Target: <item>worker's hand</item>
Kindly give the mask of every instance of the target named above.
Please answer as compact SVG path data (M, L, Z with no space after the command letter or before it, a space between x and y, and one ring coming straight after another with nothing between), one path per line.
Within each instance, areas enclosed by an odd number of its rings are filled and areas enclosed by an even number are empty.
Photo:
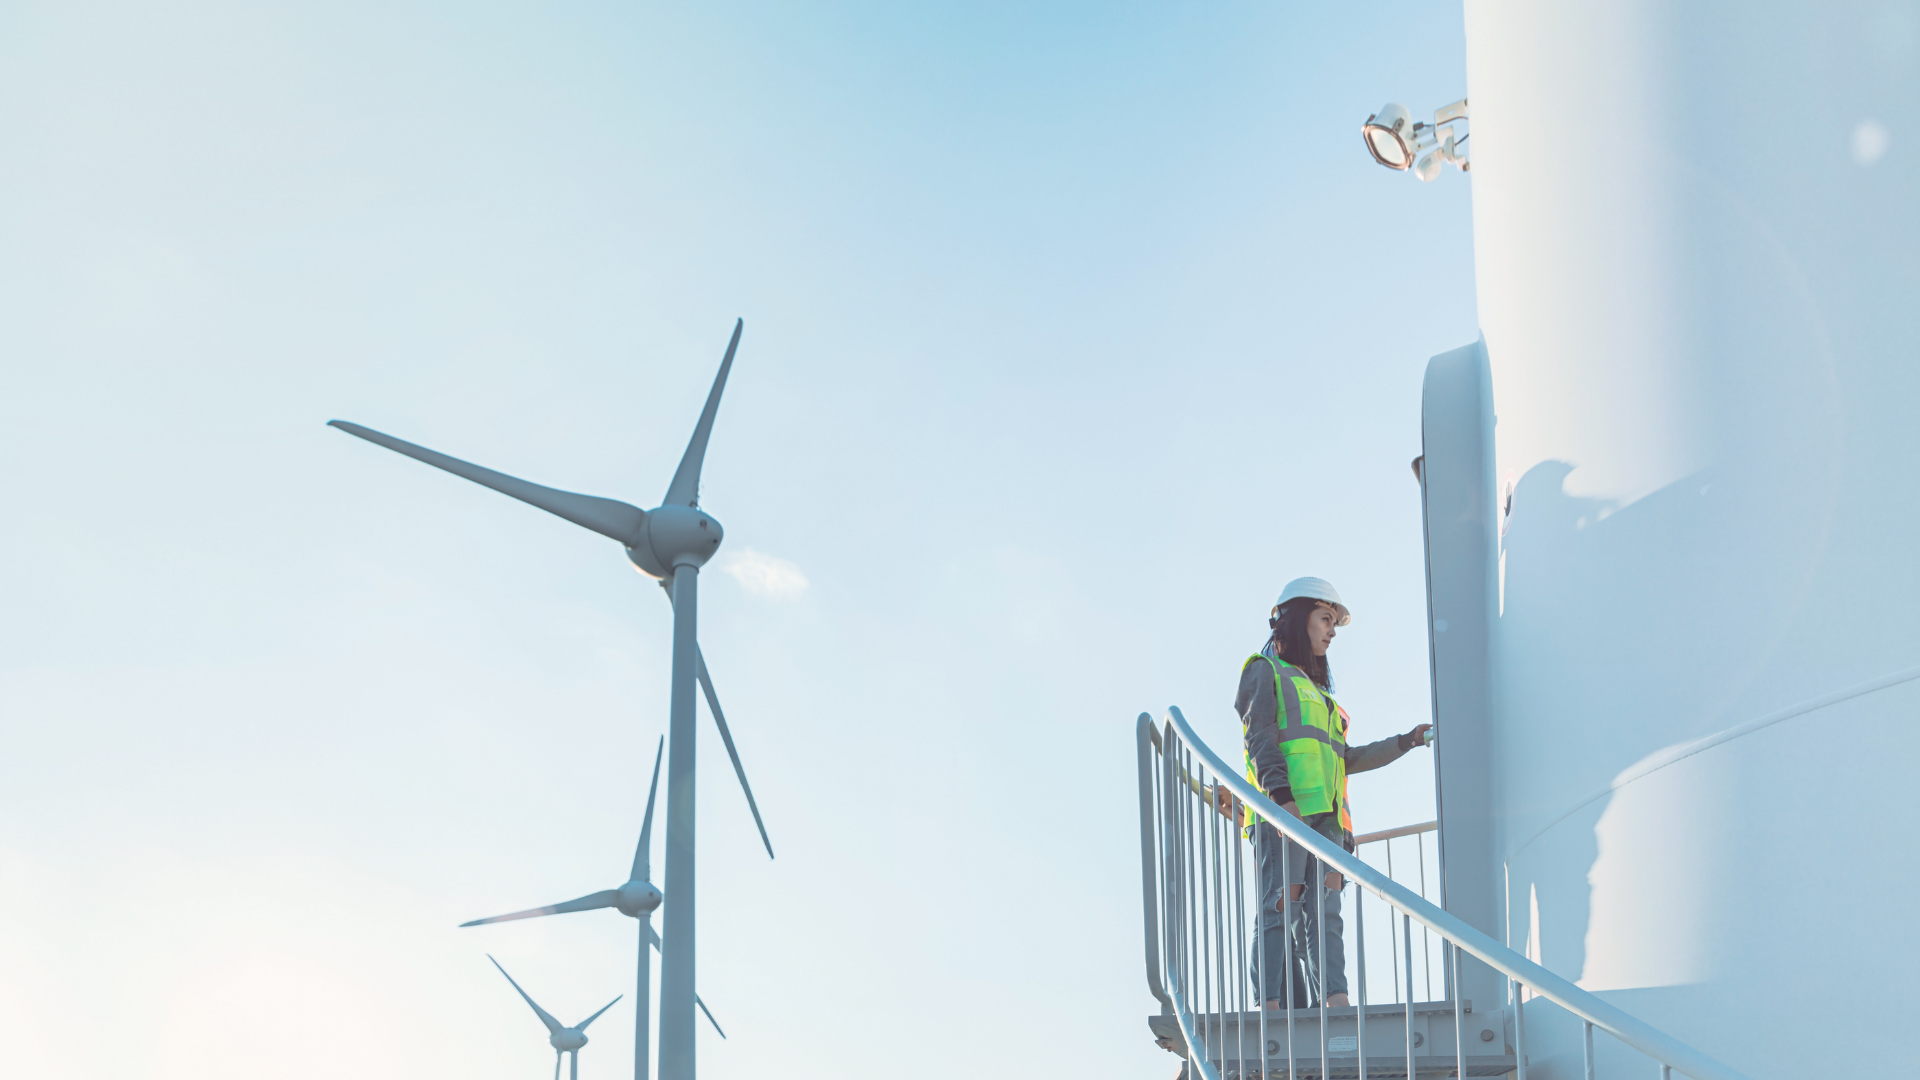
M1231 789L1222 784L1214 785L1215 806L1221 815L1232 818L1235 811L1235 796Z
M1297 807L1297 802L1290 801L1281 805L1281 809L1296 817L1300 817Z
M1417 726L1409 733L1410 742L1415 746L1427 745L1428 734L1434 726L1430 723L1424 723Z

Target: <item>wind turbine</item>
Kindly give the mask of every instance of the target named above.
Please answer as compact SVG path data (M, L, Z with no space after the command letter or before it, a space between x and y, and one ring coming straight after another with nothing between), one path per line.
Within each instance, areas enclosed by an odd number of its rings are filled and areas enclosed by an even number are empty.
M666 587L674 611L669 726L672 756L669 760L665 883L675 899L665 912L660 1005L660 1073L664 1080L694 1080L696 1068L694 1029L696 875L695 870L695 682L701 685L770 858L773 852L697 643L697 582L699 569L712 557L724 535L719 523L698 507L700 473L716 412L743 328L739 319L692 436L660 506L648 512L620 501L555 490L487 469L346 421L332 420L329 425L533 505L622 544L631 563Z
M543 1009L520 987L490 954L488 958L536 1013L549 1032L549 1043L557 1050L555 1080L558 1080L562 1060L570 1051L573 1055L570 1076L572 1080L578 1080L578 1051L589 1041L584 1029L620 999L619 996L578 1024L570 1027L562 1025L550 1014Z
M652 927L651 914L662 902L662 893L650 883L650 837L664 741L658 750L640 837L628 881L617 888L603 890L569 901L499 916L473 920L462 924L462 928L550 915L611 908L638 920L641 926L636 992L637 1004L635 1063L636 1080L646 1080L649 1043L650 947L661 949L661 940ZM695 994L694 1002L724 1040L725 1035L705 1003Z

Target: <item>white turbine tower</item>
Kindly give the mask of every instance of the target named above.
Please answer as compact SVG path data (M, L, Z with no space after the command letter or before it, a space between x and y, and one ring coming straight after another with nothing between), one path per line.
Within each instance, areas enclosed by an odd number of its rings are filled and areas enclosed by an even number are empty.
M558 1080L562 1061L570 1051L573 1055L570 1073L571 1080L578 1080L578 1052L589 1041L584 1029L620 999L619 996L578 1024L570 1027L561 1024L541 1007L520 987L490 954L488 958L534 1011L549 1032L549 1042L556 1050L555 1080Z
M661 903L663 894L650 883L651 832L661 757L658 750L640 837L630 872L629 880L617 888L603 890L569 901L499 916L473 920L460 925L469 927L556 914L611 908L639 921L641 930L638 954L635 1061L636 1080L644 1080L647 1074L649 1042L650 947L660 949L661 940L651 925L651 914ZM695 994L695 1003L722 1038L726 1036L703 1001Z
M698 507L700 473L713 422L744 325L738 320L711 391L661 506L649 512L623 502L552 489L465 462L358 425L336 420L329 425L525 502L621 543L631 563L667 587L674 612L671 674L665 886L675 900L665 908L662 954L659 1070L663 1080L694 1080L696 1069L694 1033L695 985L695 682L702 687L770 858L772 849L697 644L697 572L716 551L724 534L718 522Z

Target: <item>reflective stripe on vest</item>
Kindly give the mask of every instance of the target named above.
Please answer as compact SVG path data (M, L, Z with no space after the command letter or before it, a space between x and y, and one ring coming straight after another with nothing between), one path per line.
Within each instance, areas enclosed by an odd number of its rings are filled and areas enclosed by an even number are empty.
M1347 803L1347 777L1345 763L1347 720L1346 713L1299 668L1258 653L1243 664L1242 671L1257 660L1268 663L1273 669L1279 706L1275 717L1279 747L1285 756L1290 789L1298 812L1302 818L1337 810L1341 827L1351 834L1352 825ZM1263 795L1252 754L1246 753L1247 778ZM1249 826L1260 819L1248 809L1244 823Z

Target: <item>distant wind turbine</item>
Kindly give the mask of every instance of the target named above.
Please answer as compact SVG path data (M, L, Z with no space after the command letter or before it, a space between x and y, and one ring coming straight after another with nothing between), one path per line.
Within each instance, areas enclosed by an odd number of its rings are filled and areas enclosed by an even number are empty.
M549 1042L556 1050L555 1080L558 1080L562 1061L568 1053L573 1053L569 1080L578 1080L578 1052L589 1041L584 1031L591 1023L620 1000L619 996L578 1024L570 1027L564 1025L543 1009L520 987L490 954L488 958L534 1011L549 1032Z
M694 1080L696 1069L694 1030L696 950L695 781L695 683L700 684L770 858L773 851L697 642L697 573L718 549L724 530L697 505L701 470L715 416L743 329L739 319L692 436L660 506L649 512L619 501L556 490L487 469L343 420L329 421L331 426L533 505L622 544L631 563L662 583L674 608L669 727L673 756L669 761L665 884L675 900L665 910L660 1013L660 1074L664 1080ZM636 1080L645 1079L644 1066L636 1063Z
M569 901L494 917L472 920L462 924L462 928L557 914L612 908L640 921L641 929L636 990L637 1005L635 1067L637 1080L644 1080L647 1068L649 1043L650 946L658 951L662 942L651 925L651 914L662 902L662 893L650 883L650 837L664 740L657 752L640 838L631 867L629 880L617 888L603 890ZM724 1040L725 1035L705 1003L695 994L695 1003Z

